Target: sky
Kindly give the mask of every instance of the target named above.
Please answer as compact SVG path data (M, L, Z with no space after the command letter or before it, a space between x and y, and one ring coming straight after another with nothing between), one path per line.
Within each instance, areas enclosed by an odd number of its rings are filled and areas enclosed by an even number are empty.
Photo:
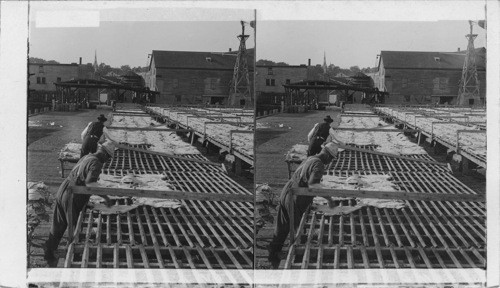
M35 3L30 12L29 38L29 56L66 63L78 62L82 56L82 63L93 63L95 52L99 63L103 62L113 67L119 67L126 64L131 67L148 66L148 55L153 50L194 51L224 52L230 49L237 50L239 46L239 41L237 37L242 31L240 19L248 23L254 19L254 11L250 9L193 9L189 8L155 9L127 9L113 8L92 10L90 5L85 5L86 9L68 7L64 10L59 10L59 6L53 7L44 3ZM246 48L254 48L254 29L245 23L245 34L251 36L247 39Z
M296 65L306 64L309 58L313 64L323 64L323 55L326 54L327 62L343 68L357 66L361 68L377 66L377 56L381 50L414 51L432 51L449 52L467 48L466 35L469 31L468 19L477 20L484 16L484 5L479 1L465 6L464 2L443 2L418 6L418 2L398 6L398 2L384 3L363 1L346 3L334 2L316 2L315 9L305 9L295 6L296 2L257 9L257 59L264 59ZM212 2L197 1L198 7L189 7L191 3L175 2L169 6L155 6L160 2L143 4L139 1L119 2L34 2L30 7L29 56L66 63L78 62L80 56L84 63L92 63L96 51L98 61L116 67L127 65L134 67L148 65L148 55L153 50L171 50L220 52L237 49L239 44L236 36L241 33L240 19L248 22L254 19L254 11L247 6L218 7ZM475 42L475 47L485 47L486 31L475 24L473 32L479 34ZM246 32L251 35L247 42L248 49L254 46L254 29L246 25ZM387 21L382 21L379 15L383 15ZM320 5L332 4L326 8Z
M308 59L311 59L312 65L323 64L324 52L326 56L327 64L333 64L342 68L348 68L352 66L367 67L377 67L377 56L382 50L405 51L431 51L448 52L457 51L457 49L466 50L467 42L465 35L469 33L469 21L422 21L416 22L392 21L260 21L257 36L257 58L271 60L277 62L285 62L292 65L307 64ZM475 41L475 47L486 47L486 31L475 24L472 32L479 35Z

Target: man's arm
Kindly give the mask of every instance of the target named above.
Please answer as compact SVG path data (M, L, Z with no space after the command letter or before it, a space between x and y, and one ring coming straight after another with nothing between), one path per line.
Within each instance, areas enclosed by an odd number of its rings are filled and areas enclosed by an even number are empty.
M313 171L309 178L308 185L309 188L318 189L327 189L328 187L320 183L322 178L324 169L324 165L322 164L316 165L318 166L313 167ZM333 201L330 197L322 197L328 201L328 205L331 209L334 206Z
M99 166L101 165L96 165L91 167L91 169L87 175L85 182L86 187L99 187L101 186L97 183L100 173L101 169L95 166ZM107 195L97 195L100 197L104 199L105 201L106 206L111 206L111 201Z

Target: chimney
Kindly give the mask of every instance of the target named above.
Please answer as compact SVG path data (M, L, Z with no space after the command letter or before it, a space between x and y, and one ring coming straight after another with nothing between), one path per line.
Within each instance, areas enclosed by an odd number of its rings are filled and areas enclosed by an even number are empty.
M82 65L82 57L79 57L79 65Z
M229 48L229 52L232 52L232 48Z
M311 66L311 59L309 57L308 62L308 66Z

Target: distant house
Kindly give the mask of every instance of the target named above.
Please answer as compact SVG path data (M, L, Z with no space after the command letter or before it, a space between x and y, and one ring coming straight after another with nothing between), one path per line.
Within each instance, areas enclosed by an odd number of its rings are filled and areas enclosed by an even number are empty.
M402 51L381 51L377 75L372 76L375 85L379 90L389 92L389 97L385 97L385 103L402 104L420 104L443 103L454 104L458 95L459 84L465 59L465 51L453 52L424 52ZM480 87L480 99L468 99L468 104L484 104L486 92L486 48L479 48L475 50L477 55L476 62Z
M256 100L258 105L273 105L275 104L280 105L282 98L285 94L285 89L282 85L298 82L307 79L308 73L308 69L306 65L257 65L256 68L257 72L256 79Z
M159 91L160 95L156 100L157 103L179 104L198 104L210 102L212 104L218 103L225 104L229 96L229 90L233 75L237 52L203 52L181 51L163 51L153 50L148 72L145 78L147 87L154 91ZM253 83L253 49L247 49L248 56L247 59L250 83ZM253 94L253 87L251 91Z
M75 63L69 64L47 64L29 63L28 68L29 73L29 77L28 82L30 90L35 91L51 92L56 91L55 82L59 82L66 81L78 78L79 69L79 65Z

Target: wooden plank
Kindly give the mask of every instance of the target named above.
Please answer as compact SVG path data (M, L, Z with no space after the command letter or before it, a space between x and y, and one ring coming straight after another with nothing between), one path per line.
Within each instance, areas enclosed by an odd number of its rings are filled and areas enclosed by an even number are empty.
M102 244L100 243L98 243L97 247L96 264L96 268L102 268L102 256L103 258Z
M149 269L150 267L150 265L149 260L143 245L140 245L138 246L141 257L142 258L143 266L145 269ZM156 243L155 247L159 246L157 244L159 243ZM129 244L128 246L130 247Z
M363 132L390 132L409 133L415 133L420 131L420 129L399 129L393 128L395 129L390 129L376 128L378 127L372 128L354 128L338 127L334 129L337 131L344 131Z
M135 212L138 226L140 234L141 239L141 243L144 245L148 245L147 239L146 237L146 233L145 233L141 218L139 214L139 209L135 209Z
M403 245L400 238L398 231L397 231L395 226L392 220L392 217L389 215L388 208L383 208L385 214L388 220L392 231L396 239L397 245L398 247L402 247Z
M291 245L288 252L287 258L286 260L284 269L291 269L292 267L293 262L295 258L295 249L296 245L295 244L291 244Z
M131 269L134 268L134 265L132 249L130 245L125 245L126 259L127 267Z
M399 264L399 262L395 251L393 246L389 246L389 250L391 254L394 265L396 269L397 269L401 268Z
M485 195L475 194L449 194L427 193L419 193L399 191L385 191L363 190L332 189L302 188L292 188L290 192L294 195L329 197L345 197L364 198L387 199L413 200L426 201L445 201L468 202L485 202ZM85 189L79 187L80 191Z
M147 190L141 189L119 188L97 187L74 186L70 188L73 192L78 194L95 195L118 196L141 197L145 197L165 199L201 200L204 201L224 201L247 202L254 202L254 195L228 194L202 193L168 190Z
M70 243L67 250L66 257L64 265L65 268L71 268L72 264L72 262L74 255L74 243Z
M317 255L316 268L318 269L322 269L323 267L324 250L324 246L320 244L317 250Z
M110 126L112 127L107 127L107 129L112 130L117 130L134 131L138 131L142 132L145 131L164 132L191 132L195 130L191 129L179 129L163 128L143 127L126 127L114 126Z
M168 216L165 211L166 208L160 208L161 213L167 225L176 244L176 246L182 246L182 244L173 226L173 225L169 219ZM170 248L170 245L169 246Z
M119 245L116 243L115 242L113 249L113 268L120 268L119 265Z
M164 262L160 248L158 244L156 245L154 245L154 249L155 253L158 263L160 269L164 269L165 267L163 262Z
M420 247L417 247L417 249L419 252L421 256L421 257L424 261L424 262L426 265L428 269L432 269L433 267L433 266L426 254L422 247L418 246Z

